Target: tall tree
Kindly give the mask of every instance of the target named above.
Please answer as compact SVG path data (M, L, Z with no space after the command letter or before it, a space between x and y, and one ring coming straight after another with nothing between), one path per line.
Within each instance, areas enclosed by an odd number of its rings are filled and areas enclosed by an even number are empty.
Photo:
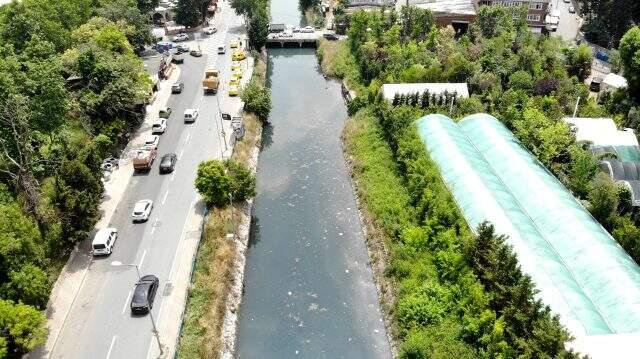
M176 13L175 18L177 23L189 27L194 27L199 25L202 17L201 6L202 4L200 0L179 0L176 9Z
M625 76L629 83L631 93L635 98L640 98L640 27L636 26L628 30L620 42L619 50Z

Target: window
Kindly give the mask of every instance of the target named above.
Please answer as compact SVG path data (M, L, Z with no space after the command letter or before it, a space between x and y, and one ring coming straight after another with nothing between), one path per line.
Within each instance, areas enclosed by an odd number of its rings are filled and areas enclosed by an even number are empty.
M488 5L488 6L492 5L492 1L490 0L482 0L480 4L481 5Z
M530 21L535 22L540 21L541 16L538 14L528 14L527 17L527 21Z
M543 8L543 3L537 2L533 2L529 4L529 9L536 10L542 10Z

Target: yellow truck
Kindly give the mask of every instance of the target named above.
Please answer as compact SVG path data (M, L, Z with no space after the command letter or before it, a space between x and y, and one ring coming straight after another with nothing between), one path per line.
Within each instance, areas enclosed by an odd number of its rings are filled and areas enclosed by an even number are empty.
M205 93L217 93L219 85L219 71L215 69L205 69L205 75L202 83L203 85L203 89Z

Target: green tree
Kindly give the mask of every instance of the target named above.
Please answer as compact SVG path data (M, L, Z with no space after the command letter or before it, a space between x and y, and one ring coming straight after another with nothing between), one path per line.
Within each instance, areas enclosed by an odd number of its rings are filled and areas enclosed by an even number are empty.
M176 8L175 19L178 24L183 25L189 27L194 27L198 26L202 17L201 8L201 4L199 0L179 0Z
M4 355L14 358L18 358L45 342L47 333L45 314L30 306L23 304L15 304L10 301L0 299L0 339L0 356L4 358Z
M566 152L573 141L568 126L563 122L559 120L552 120L539 110L535 108L528 108L524 110L521 118L514 121L515 133L520 140L541 162L547 166L551 166L555 160Z
M461 359L469 359L478 358L478 353L471 347L458 338L460 330L459 326L451 321L446 321L434 326L427 327L423 329L417 329L410 331L401 345L400 350L399 358L404 359L448 359L452 358Z
M271 99L270 90L261 85L257 79L252 79L242 91L241 94L241 98L245 105L245 111L254 113L263 121L267 121L271 110Z
M566 61L567 63L567 68L569 76L576 76L580 81L584 81L590 75L592 66L593 56L591 48L584 44L582 44L575 48L570 48L565 50Z
M232 160L212 160L199 163L195 185L197 190L203 197L209 206L223 207L229 204L232 196L234 201L239 202L255 195L255 178L249 169L243 165Z
M590 189L590 185L592 180L596 174L597 170L597 164L595 159L591 152L576 146L571 146L569 151L571 158L570 169L568 175L568 186L577 197L585 199L588 195Z
M640 97L640 27L636 26L627 31L627 32L621 39L619 48L620 56L625 76L629 83L630 89L636 98Z
M49 297L51 286L47 274L40 268L32 264L26 264L18 270L9 272L9 281L1 287L3 293L2 297L12 300L16 302L21 302L35 307L41 309L45 308Z
M266 9L266 5L261 1L256 1L256 6L251 12L248 23L249 27L248 32L249 43L252 48L259 50L263 48L266 43L268 32L269 18Z
M146 3L153 2L148 0L110 0L97 10L98 16L111 20L115 23L122 24L122 28L129 42L137 52L143 50L145 45L151 44L154 41L151 30L151 22L148 13L150 10L141 11L138 6L141 2ZM148 6L151 4L144 4L143 5Z
M596 176L588 195L589 202L590 204L589 209L592 215L606 228L610 230L616 217L616 212L618 205L618 190L616 185L605 173L598 173Z
M234 9L237 15L240 15L249 16L253 13L251 12L256 9L255 5L258 0L231 0L230 2L230 6Z
M156 8L159 4L159 0L137 0L137 6L139 10L142 14L146 14L150 12Z

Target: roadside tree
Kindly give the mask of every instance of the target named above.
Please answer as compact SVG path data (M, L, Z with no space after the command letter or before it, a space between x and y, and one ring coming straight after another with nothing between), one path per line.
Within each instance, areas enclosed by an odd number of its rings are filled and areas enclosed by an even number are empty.
M264 122L268 121L268 119L271 109L271 99L270 90L261 85L257 79L252 79L242 91L241 98L245 105L244 109L248 112L254 113Z
M630 29L621 39L619 48L620 56L625 76L629 83L631 93L636 99L640 99L640 27L637 26Z
M199 163L195 185L198 191L203 197L208 205L218 207L224 207L230 203L231 199L236 202L240 202L255 195L255 178L249 169L245 166L232 160L212 160Z

